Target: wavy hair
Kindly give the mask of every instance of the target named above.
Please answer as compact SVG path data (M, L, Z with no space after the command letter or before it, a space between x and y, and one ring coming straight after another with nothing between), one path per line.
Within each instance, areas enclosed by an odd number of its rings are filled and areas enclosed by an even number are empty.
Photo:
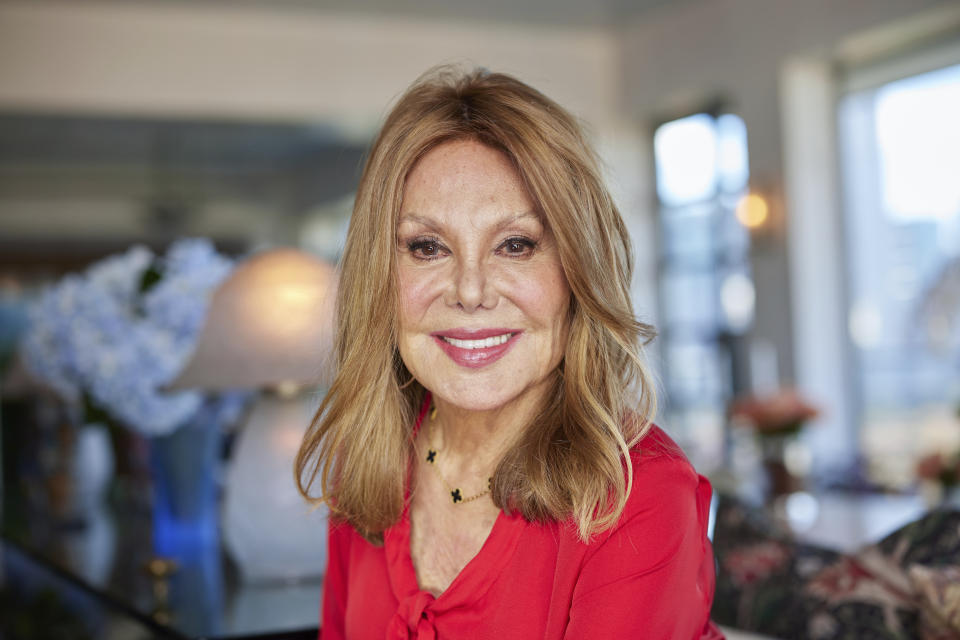
M617 522L633 484L630 450L648 430L657 405L653 379L643 359L643 346L656 335L652 327L634 319L629 291L632 273L631 245L626 227L601 178L596 157L574 117L540 92L508 75L481 70L468 73L439 67L418 78L391 110L368 155L357 194L341 264L341 277L337 297L335 378L300 446L294 469L299 491L314 504L327 503L334 518L345 520L372 543L382 542L382 532L401 517L412 456L412 426L425 391L405 368L397 350L398 316L396 232L406 178L421 157L444 142L471 138L502 152L511 160L537 209L556 239L562 267L571 290L570 328L564 354L543 405L494 471L492 497L496 506L535 522L573 520L583 541ZM319 477L320 496L310 496Z

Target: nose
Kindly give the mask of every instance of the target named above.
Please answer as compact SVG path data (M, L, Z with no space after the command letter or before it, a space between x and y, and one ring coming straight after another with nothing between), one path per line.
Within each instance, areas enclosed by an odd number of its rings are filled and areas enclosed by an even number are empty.
M469 312L482 308L491 309L496 305L496 293L488 276L487 269L482 260L472 259L460 262L457 267L448 298L448 303Z

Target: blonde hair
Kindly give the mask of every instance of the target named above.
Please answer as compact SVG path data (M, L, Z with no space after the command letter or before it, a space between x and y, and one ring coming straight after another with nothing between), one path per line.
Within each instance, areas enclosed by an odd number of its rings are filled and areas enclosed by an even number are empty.
M617 522L632 486L630 450L648 430L657 404L652 377L642 357L643 345L656 335L652 327L634 319L629 292L632 272L631 244L625 225L600 176L597 160L575 119L552 100L511 76L481 71L464 74L448 68L431 70L412 85L392 109L372 147L362 175L343 254L337 304L336 376L302 443L296 459L295 474L300 491L310 502L328 504L334 517L347 521L373 543L402 515L408 471L412 463L412 427L425 391L406 369L397 351L398 311L396 260L396 231L406 178L419 159L442 142L473 138L503 153L511 160L545 222L553 232L571 293L570 330L563 358L541 410L494 471L492 497L496 506L539 522L572 519L583 541ZM309 496L319 475L322 495Z

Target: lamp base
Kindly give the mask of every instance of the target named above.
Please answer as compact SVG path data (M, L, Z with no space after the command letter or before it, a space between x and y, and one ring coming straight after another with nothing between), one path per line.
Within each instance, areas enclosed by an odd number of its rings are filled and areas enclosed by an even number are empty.
M226 492L222 522L224 541L244 580L250 582L295 581L321 577L326 569L326 510L311 510L297 491L292 474L294 460L303 436L311 420L313 394L285 398L264 393L256 402L238 438L226 477Z

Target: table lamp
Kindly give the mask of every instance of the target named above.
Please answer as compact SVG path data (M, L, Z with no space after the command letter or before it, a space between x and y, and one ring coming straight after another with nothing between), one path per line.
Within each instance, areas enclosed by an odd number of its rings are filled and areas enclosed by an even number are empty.
M213 294L205 325L190 360L170 387L174 389L197 388L211 391L257 389L261 391L239 433L227 470L221 526L226 547L247 582L298 580L321 576L326 566L326 511L312 511L296 490L292 473L294 458L318 401L318 390L330 382L336 273L333 267L300 250L287 248L263 251L242 262Z

